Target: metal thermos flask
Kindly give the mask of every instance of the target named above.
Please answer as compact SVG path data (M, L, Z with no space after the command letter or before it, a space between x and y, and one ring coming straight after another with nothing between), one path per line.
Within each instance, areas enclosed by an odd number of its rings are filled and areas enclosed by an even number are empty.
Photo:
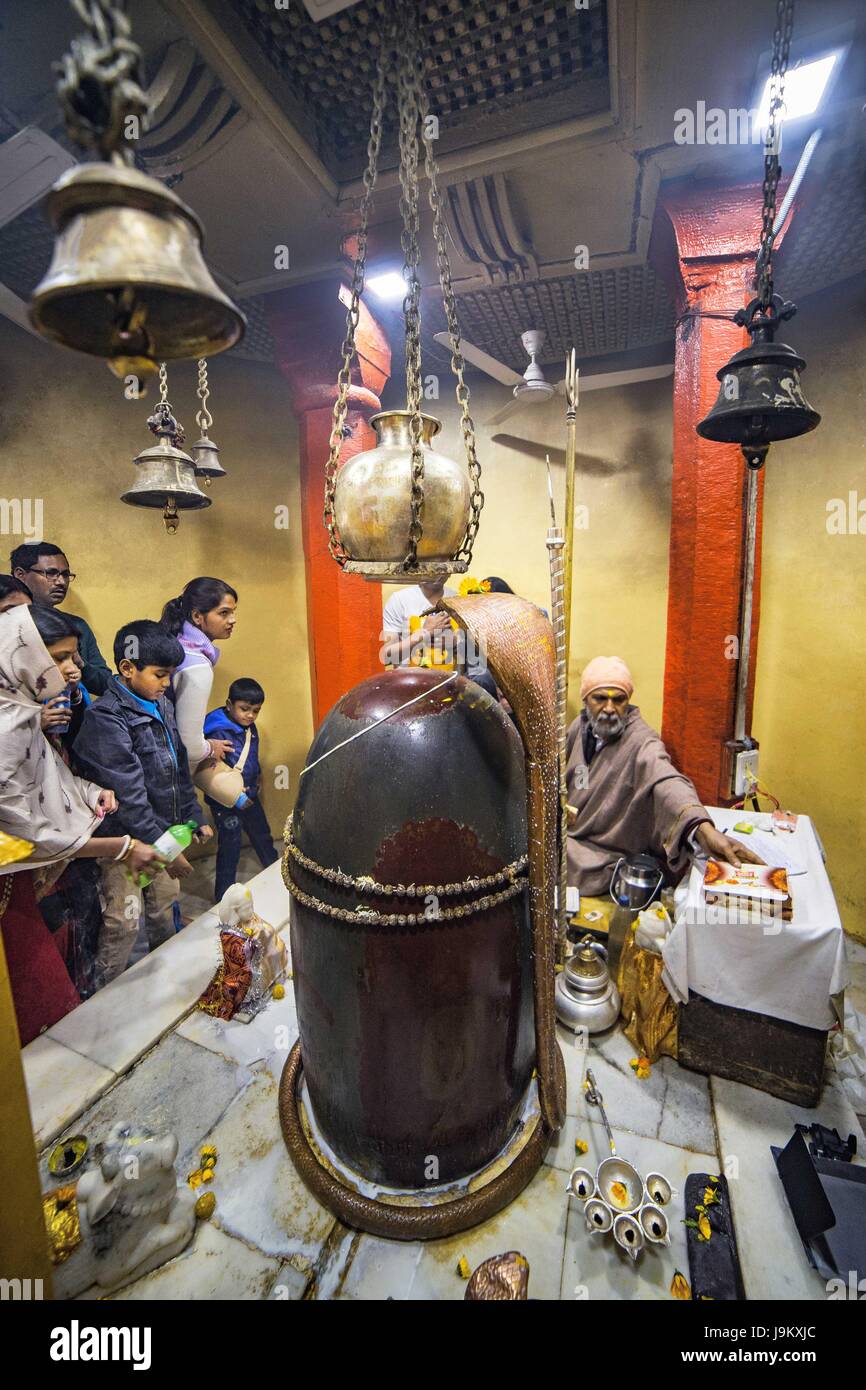
M658 895L664 879L663 869L656 858L648 853L620 857L613 871L609 894L616 905L610 921L607 946L609 966L612 978L616 980L621 953L627 935L640 911L644 910Z

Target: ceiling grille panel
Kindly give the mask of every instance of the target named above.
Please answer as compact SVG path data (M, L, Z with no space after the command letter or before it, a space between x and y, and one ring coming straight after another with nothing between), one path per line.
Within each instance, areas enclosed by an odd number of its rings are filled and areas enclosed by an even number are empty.
M457 303L462 337L522 373L528 360L519 336L529 328L543 328L548 335L540 360L563 365L567 351L574 346L579 358L598 356L654 344L673 336L673 311L664 285L649 266L634 266L576 274L561 278L523 282L462 294ZM441 307L432 299L427 317L430 334L446 327Z
M483 4L470 0L428 0L418 5L431 109L440 119L440 151L498 137L518 128L525 130L605 108L609 105L606 6L602 0L591 0L589 9L577 9L573 0L494 0ZM292 0L287 10L275 10L272 0L231 0L233 10L297 104L291 114L337 178L354 177L364 167L373 77L392 6L391 0L367 0L320 23L312 21L300 0ZM395 149L394 89L384 125L382 163L391 163ZM477 123L478 114L491 115L491 125Z

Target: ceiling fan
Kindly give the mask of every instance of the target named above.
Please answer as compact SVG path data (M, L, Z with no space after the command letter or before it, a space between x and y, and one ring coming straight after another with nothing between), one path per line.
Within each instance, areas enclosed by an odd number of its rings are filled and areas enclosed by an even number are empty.
M497 425L524 407L542 403L558 392L564 395L565 385L564 378L554 385L547 381L537 359L547 337L543 329L531 329L521 334L521 340L530 360L525 372L521 375L482 350L465 341L461 343L462 354L467 360L494 379L513 388L513 399L483 423L489 426ZM673 363L591 375L578 378L579 390L590 390L621 386L663 378L672 374L674 369ZM434 334L434 340L446 347L450 347L449 335L445 332Z

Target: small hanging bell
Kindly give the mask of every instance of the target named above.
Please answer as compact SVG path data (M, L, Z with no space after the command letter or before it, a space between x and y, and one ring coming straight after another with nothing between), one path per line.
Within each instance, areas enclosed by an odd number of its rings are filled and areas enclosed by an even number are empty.
M699 436L719 442L740 444L746 454L761 452L765 455L770 444L807 433L817 426L821 417L806 401L800 384L799 373L807 364L790 346L772 341L780 322L793 316L796 307L775 294L765 307L757 298L734 316L734 321L747 328L752 338L751 345L737 352L716 374L720 384L719 395L711 412L695 426Z
M56 233L53 258L47 272L33 294L29 312L32 325L42 335L65 346L112 361L138 359L139 364L216 354L238 342L245 329L245 318L214 281L202 256L202 227L195 215L174 192L119 159L117 163L87 163L65 173L50 192L45 207Z
M217 445L212 441L205 434L191 446L191 454L194 465L196 477L200 478L205 485L209 486L212 479L226 477L226 472L219 460L219 450Z
M208 437L208 431L213 422L208 406L209 391L206 359L202 358L198 363L198 378L197 395L201 403L200 409L196 416L196 422L203 433L192 447L192 454L196 476L202 479L205 486L209 486L212 479L226 477L226 472L219 460L219 451L217 445Z
M157 437L158 443L140 453L133 462L139 471L133 486L121 496L121 500L129 505L152 508L162 507L166 530L173 535L179 524L178 511L201 509L211 505L212 500L199 489L195 480L195 468L192 458L177 446L183 435L177 421L172 414L170 404L163 398L147 422L149 428Z

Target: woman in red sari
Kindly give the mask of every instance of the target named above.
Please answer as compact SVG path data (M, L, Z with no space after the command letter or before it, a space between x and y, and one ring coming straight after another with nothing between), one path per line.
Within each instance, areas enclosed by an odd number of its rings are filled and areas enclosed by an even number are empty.
M63 693L65 681L37 631L26 604L0 614L0 832L33 846L26 858L0 865L0 921L22 1046L56 1022L77 1005L80 999L57 946L37 904L73 858L111 858L126 861L133 873L160 861L153 847L126 838L95 838L92 832L104 814L117 806L113 792L74 776L44 734L41 725L42 705Z

